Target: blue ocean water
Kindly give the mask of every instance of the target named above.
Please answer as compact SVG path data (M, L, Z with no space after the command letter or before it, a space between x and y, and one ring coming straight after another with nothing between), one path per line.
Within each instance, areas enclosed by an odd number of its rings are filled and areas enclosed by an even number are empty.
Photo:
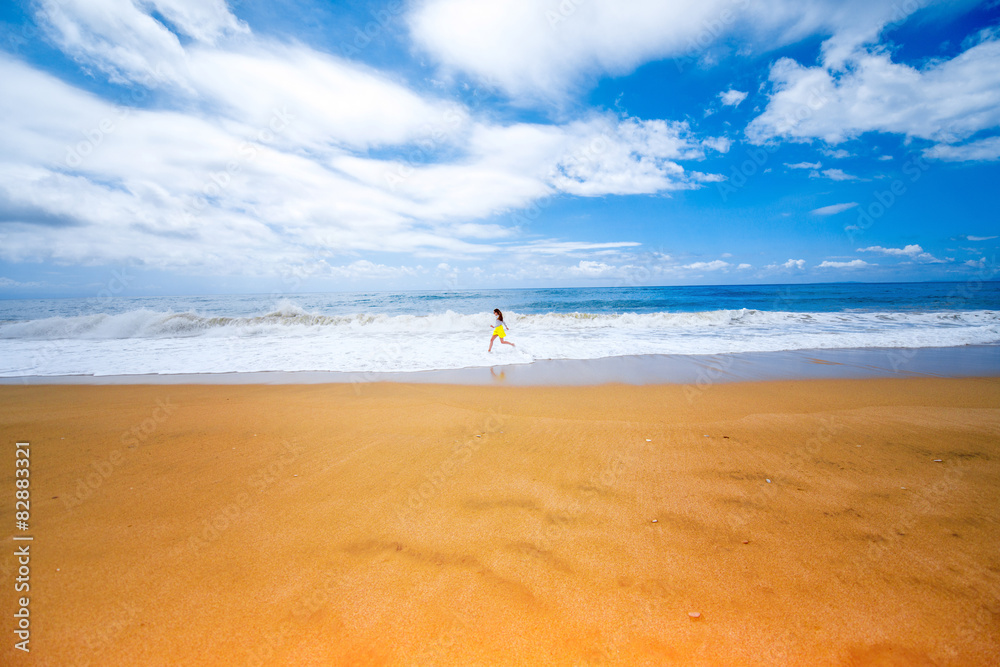
M1000 344L1000 282L971 281L960 283L852 283L791 285L584 288L190 296L132 298L99 296L92 298L0 301L0 372L1 376L326 370L355 372L412 371L528 363L543 359L585 359L644 354L716 354L808 349L941 347ZM487 353L493 308L503 309L514 346L499 346Z
M495 307L527 314L574 313L604 314L738 310L801 312L882 311L891 312L989 310L1000 310L1000 282L964 282L886 283L830 283L795 285L557 288L450 291L352 292L296 294L284 293L233 295L138 297L106 297L24 300L0 300L0 323L56 317L123 313L142 309L161 312L195 312L205 315L240 317L257 315L291 301L307 311L331 315L346 315L360 313L399 315L432 315L450 310L459 313L491 312Z

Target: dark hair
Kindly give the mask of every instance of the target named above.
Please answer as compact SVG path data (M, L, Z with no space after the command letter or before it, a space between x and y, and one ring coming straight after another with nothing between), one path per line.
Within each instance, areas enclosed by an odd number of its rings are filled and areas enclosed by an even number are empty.
M494 313L497 314L498 318L502 323L503 321L503 316L502 312L498 309L494 309Z

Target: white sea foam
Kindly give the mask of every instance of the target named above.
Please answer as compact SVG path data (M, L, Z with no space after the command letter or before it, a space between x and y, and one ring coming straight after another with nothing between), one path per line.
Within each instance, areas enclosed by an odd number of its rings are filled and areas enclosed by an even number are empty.
M287 301L269 312L243 317L221 317L188 312L165 312L143 309L121 313L58 317L0 324L0 376L32 375L174 373L324 370L354 372L411 371L525 363L541 359L584 359L643 354L706 354L840 348L940 347L1000 343L1000 311L815 312L811 313L738 310L606 314L576 313L521 314L509 311L505 316L515 348L495 343L492 355L486 352L493 320L489 312L463 314L450 311L427 315L395 315L379 314L329 315L308 311Z

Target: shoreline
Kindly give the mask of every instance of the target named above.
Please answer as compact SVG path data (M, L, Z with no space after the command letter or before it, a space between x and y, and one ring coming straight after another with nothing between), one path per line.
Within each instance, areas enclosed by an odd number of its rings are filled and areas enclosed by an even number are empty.
M849 379L900 377L1000 377L1000 345L977 345L960 347L916 348L812 349L774 352L746 352L706 355L638 355L579 360L540 360L524 364L499 364L494 366L400 372L278 371L166 374L34 376L0 377L0 385L84 385L195 384L216 385L351 384L377 382L427 384L539 386L583 386L615 383L637 385L666 384L705 384L778 380Z
M702 385L482 386L411 384L0 386L0 438L31 443L31 653L45 664L499 664L988 665L1000 651L1000 521L1000 383L991 378L878 377ZM14 447L7 447L0 473L4 489L14 485ZM5 574L3 602L13 610L13 574ZM0 662L14 660L12 641L0 649ZM12 637L13 617L6 613L0 631ZM11 554L0 556L0 572L11 572Z

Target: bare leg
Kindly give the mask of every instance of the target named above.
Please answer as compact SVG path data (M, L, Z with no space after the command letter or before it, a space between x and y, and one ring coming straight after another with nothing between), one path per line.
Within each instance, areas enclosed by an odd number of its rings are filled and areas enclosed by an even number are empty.
M491 352L493 343L497 336L495 333L491 338L490 341L488 352Z
M503 339L501 339L501 343L504 344L510 345L514 347L517 347L511 342L509 342Z

